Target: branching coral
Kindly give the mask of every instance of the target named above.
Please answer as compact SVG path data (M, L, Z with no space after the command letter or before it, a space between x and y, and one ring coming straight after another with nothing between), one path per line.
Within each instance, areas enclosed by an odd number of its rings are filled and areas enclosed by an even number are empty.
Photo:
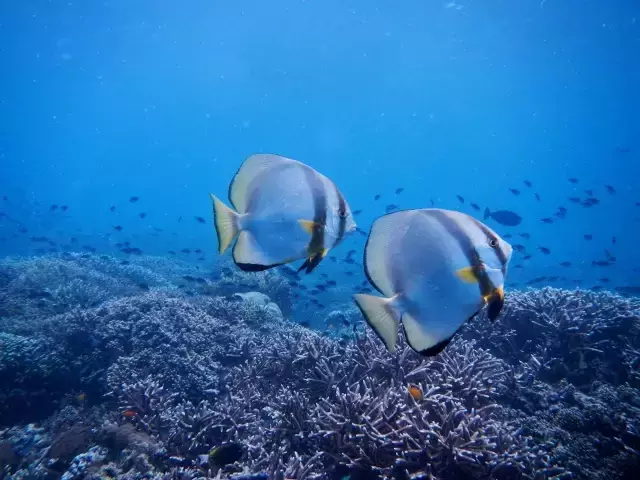
M463 337L476 339L478 344L500 358L514 364L536 362L536 375L548 382L554 382L565 378L580 387L588 388L593 380L602 380L619 385L634 378L634 370L630 364L625 363L624 352L640 349L640 304L637 300L608 293L576 290L572 291L546 288L524 292L515 292L508 295L505 311L498 322L492 323L483 318L479 318L468 324L463 333Z
M328 337L286 320L278 306L287 314L291 286L277 271L252 275L225 269L195 281L187 265L139 256L126 265L89 255L49 259L41 266L14 261L0 281L0 293L27 282L42 294L42 281L53 281L43 301L66 298L67 306L58 311L29 300L27 310L0 305L0 311L14 312L0 324L0 394L9 407L1 412L30 416L15 406L35 398L45 384L48 404L37 407L45 413L65 405L46 425L48 445L63 432L91 427L89 438L108 450L93 457L86 441L76 452L67 476L83 475L87 457L98 459L91 469L119 479L136 478L143 474L157 478L226 478L320 479L374 473L383 478L485 478L568 479L573 472L586 478L609 478L615 463L632 465L639 452L640 400L637 395L640 336L637 301L610 295L547 289L508 295L504 316L493 324L480 317L469 324L439 356L424 359L407 346L401 333L398 347L392 353L366 328L349 329L348 337ZM242 446L242 458L227 465L212 465L206 456L212 447L233 441ZM39 476L45 447L39 447L24 475ZM98 281L105 282L105 298L90 293ZM77 400L80 390L95 404L89 407ZM331 315L336 322L353 324L338 312ZM69 272L83 273L76 282L68 279ZM121 277L121 286L109 283Z
M134 383L122 384L109 394L118 398L118 408L122 411L126 412L125 417L139 426L148 433L161 433L166 431L170 423L164 414L168 410L177 394L169 394L151 375Z

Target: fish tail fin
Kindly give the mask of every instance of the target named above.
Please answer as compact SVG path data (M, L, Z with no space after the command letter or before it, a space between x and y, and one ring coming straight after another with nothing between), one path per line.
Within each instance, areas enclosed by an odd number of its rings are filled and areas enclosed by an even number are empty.
M392 299L383 298L365 294L355 294L354 300L368 323L384 343L390 352L394 351L397 343L400 315L392 305Z
M483 218L484 220L488 219L491 215L489 208L485 208L484 212L484 216Z
M218 239L219 247L219 253L224 253L233 242L240 232L239 220L240 216L237 212L228 207L220 200L212 194L210 194L213 204L214 223Z

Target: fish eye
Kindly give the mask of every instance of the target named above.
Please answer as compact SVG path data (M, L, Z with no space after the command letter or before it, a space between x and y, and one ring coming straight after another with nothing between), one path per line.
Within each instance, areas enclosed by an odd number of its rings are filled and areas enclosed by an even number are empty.
M340 218L344 218L348 215L347 214L346 210L340 209L338 209L337 213Z
M493 248L495 248L498 246L498 242L497 239L493 238L489 238L488 241L489 246Z

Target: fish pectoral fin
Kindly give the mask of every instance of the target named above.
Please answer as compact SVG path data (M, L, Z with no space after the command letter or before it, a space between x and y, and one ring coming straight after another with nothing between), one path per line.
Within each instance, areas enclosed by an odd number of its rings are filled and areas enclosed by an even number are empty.
M467 283L478 283L478 278L475 273L473 267L469 266L460 269L455 272L457 277L463 281Z
M355 294L354 299L358 307L361 311L367 322L371 326L390 352L394 352L398 339L398 330L400 317L396 311L390 304L390 300L386 298L377 297L365 294Z
M306 232L310 235L311 235L321 227L321 225L311 220L300 219L298 222L305 232Z
M457 330L449 336L443 336L431 331L427 326L422 325L419 321L409 314L407 313L402 315L402 323L407 342L417 353L428 357L437 355L445 349L457 332Z
M503 287L497 287L492 294L484 298L488 305L487 313L488 317L491 321L495 321L500 314L504 306L504 292Z
M238 235L240 231L239 224L239 215L220 200L215 195L210 194L213 204L214 223L219 243L219 253L221 254L225 252Z

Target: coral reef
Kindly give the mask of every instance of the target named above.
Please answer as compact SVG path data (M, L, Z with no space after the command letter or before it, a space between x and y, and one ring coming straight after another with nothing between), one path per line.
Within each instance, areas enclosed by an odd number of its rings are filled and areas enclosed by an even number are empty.
M124 265L113 259L84 254L6 262L0 266L0 290L3 300L20 294L19 301L0 302L0 426L0 478L133 478L306 479L358 478L435 479L626 479L640 466L640 402L637 367L640 362L640 301L604 293L543 289L509 294L504 315L494 324L480 317L466 326L443 353L433 358L421 358L401 340L392 354L364 327L352 328L356 315L333 308L328 320L337 327L328 335L300 326L286 317L291 309L291 286L278 272L254 275L220 270L212 276L201 276L183 264L139 256ZM241 445L241 459L224 465L208 459L211 448L225 444ZM19 289L42 292L64 285L66 294L53 294L42 307ZM103 295L88 303L84 291L103 281ZM71 271L80 276L78 284L60 279Z
M631 381L636 388L640 386L635 380L637 352L640 347L640 300L633 298L625 298L609 293L578 290L570 291L545 288L540 290L510 293L506 308L498 323L493 324L481 318L469 324L464 334L468 338L477 338L482 346L488 349L497 356L513 362L528 362L530 373L551 384L565 379L580 388L588 390L595 379L616 385Z

